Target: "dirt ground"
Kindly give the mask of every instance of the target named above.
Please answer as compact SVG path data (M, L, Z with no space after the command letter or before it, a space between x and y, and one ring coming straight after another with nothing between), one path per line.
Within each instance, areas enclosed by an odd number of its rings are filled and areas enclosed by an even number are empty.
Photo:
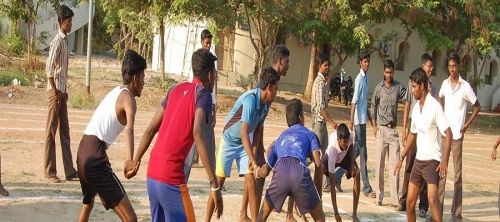
M14 89L14 96L9 100L6 95L10 87L0 87L0 152L2 160L2 182L11 195L7 197L0 196L0 221L75 221L80 207L81 195L79 182L64 182L60 184L50 184L43 178L43 152L47 101L44 89L36 89L32 87L18 87ZM488 118L495 120L493 126L485 127L473 125L465 136L463 154L463 211L464 221L499 221L499 210L498 206L500 165L490 159L491 148L499 133L497 122L500 116L488 114ZM122 182L140 221L150 221L149 203L146 188L146 172L149 156L149 150L143 159L138 175L129 181L123 177L124 139L121 135L107 151L113 168ZM98 102L112 87L120 84L119 62L113 60L100 58L93 61L92 88L93 94ZM138 99L139 111L136 118L135 141L136 147L158 104L165 92L158 87L152 86L154 78L149 77L142 97ZM406 215L389 206L388 180L386 179L385 199L382 206L376 206L373 199L361 195L358 214L361 221L406 221ZM194 168L188 185L198 221L204 221L206 203L209 191L208 180L203 168ZM283 110L286 100L298 96L292 93L280 92L266 123L264 143L268 146L286 127ZM227 191L223 192L225 210L221 221L237 221L240 210L243 179L236 177L233 170L233 176L227 179ZM235 99L243 90L235 85L221 85L219 91L218 104L222 111L218 114L215 132L217 145L219 140L225 117ZM92 109L69 109L73 159L76 160L76 152L79 141L93 111ZM83 57L72 57L70 71L70 98L77 90L83 90L84 80ZM338 193L338 203L343 221L349 221L352 210L352 180L343 179L344 193ZM367 126L368 165L371 185L374 189L375 141L372 128ZM90 221L120 221L114 212L105 210L97 200ZM453 172L448 175L445 204L445 221L449 221L453 186ZM338 120L345 122L348 116L348 108L332 102L329 112ZM328 221L334 221L330 195L324 193L323 205ZM58 141L56 143L59 176L64 178ZM273 213L268 221L284 221L285 213ZM307 112L306 126L310 127L310 116ZM309 112L310 106L305 103L305 110ZM267 188L271 177L267 177L266 184ZM448 170L453 171L452 162ZM157 75L150 72L146 74Z

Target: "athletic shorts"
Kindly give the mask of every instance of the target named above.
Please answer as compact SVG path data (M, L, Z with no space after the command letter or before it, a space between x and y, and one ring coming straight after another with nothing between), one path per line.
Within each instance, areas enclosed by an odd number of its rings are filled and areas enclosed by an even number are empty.
M96 195L98 194L106 210L116 207L116 206L126 194L124 189L121 183L113 172L106 152L107 147L106 143L100 140L96 136L84 135L80 143L77 154L77 166L83 197L83 204L90 204Z
M194 209L190 198L188 189L186 184L176 185L172 185L155 180L151 178L147 178L147 189L149 197L151 214L153 222L188 222L195 221Z
M284 203L286 198L289 196L293 197L300 213L305 214L310 212L320 204L320 198L317 190L311 177L310 172L298 159L291 157L283 157L278 160L273 170L273 175L269 187L266 192L265 197L268 203L276 212L280 212Z
M221 137L219 148L217 152L216 163L216 176L221 177L229 177L231 172L231 168L234 160L236 161L239 177L243 176L249 173L248 168L249 170L249 158L242 145L237 147L231 147L227 146Z
M352 168L353 164L356 164L356 162L352 163L352 159L351 157L353 154L353 150L354 149L350 148L344 158L340 163L336 163L335 166L335 168L339 167L345 170L345 174L347 178L348 179L349 179L353 176L352 173ZM326 154L322 156L321 161L322 166L323 164L323 169L326 169L325 173L328 177L329 176L328 171L329 168L328 167L329 160L327 159L329 158L328 154Z
M437 172L436 170L440 162L439 162L435 160L431 160L423 161L416 159L413 166L410 176L410 182L411 182L420 187L425 182L428 184L435 184L433 185L439 186L439 182L440 178L438 170Z

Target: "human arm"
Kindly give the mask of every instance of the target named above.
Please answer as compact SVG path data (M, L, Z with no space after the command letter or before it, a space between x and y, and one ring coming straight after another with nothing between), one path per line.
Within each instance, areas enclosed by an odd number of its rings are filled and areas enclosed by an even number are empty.
M480 110L480 104L477 98L473 106L473 111L471 115L464 125L461 130L462 136L462 140L463 138L465 133L468 128L471 124L476 118Z
M59 41L55 41L50 45L49 54L47 59L46 68L46 72L48 83L51 87L51 92L53 96L55 96L56 101L59 101L62 93L57 89L55 82L56 70L56 68L59 64L60 66L59 61L61 46Z
M491 154L491 156L492 160L496 160L497 153L497 149L500 143L500 136L499 136L494 146L493 147Z
M355 80L354 87L353 96L351 104L350 120L349 125L351 130L355 129L354 128L354 116L356 107L360 92L359 87L360 83L359 82L359 78L356 78Z
M408 154L413 148L414 147L413 144L415 143L416 139L416 133L412 132L411 131L408 135L404 148L400 155L399 160L396 165L394 171L394 175L399 175L400 168L402 167L402 163L405 158Z
M200 107L196 109L195 113L193 129L193 135L196 149L202 162L208 177L211 189L210 195L214 198L215 208L216 214L219 219L223 212L223 202L220 187L217 181L215 173L213 170L216 166L212 166L209 160L208 148L203 129L206 127L206 115L211 115L202 108Z
M368 116L371 116L370 121L371 124L374 130L374 137L377 137L378 128L377 123L377 115L378 107L380 99L378 95L378 84L372 96L371 104L371 108Z
M117 115L121 123L123 123L123 117L125 117L125 126L123 131L125 138L125 161L124 174L127 179L129 179L134 176L137 170L139 163L132 160L134 152L134 130L136 110L137 110L136 103L134 96L127 90L123 90L120 94L117 101L118 107L115 108L118 115Z
M140 162L143 156L148 149L154 137L160 128L164 113L164 108L163 106L159 106L157 110L150 123L146 129L143 135L139 144L137 152L134 158L134 161L141 163ZM132 177L135 176L136 171L137 172L140 165L139 165L136 170Z

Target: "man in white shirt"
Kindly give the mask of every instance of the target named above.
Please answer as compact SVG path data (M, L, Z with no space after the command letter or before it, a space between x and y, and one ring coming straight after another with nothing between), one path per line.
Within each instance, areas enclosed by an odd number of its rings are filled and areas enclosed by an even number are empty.
M472 88L468 82L462 79L458 71L458 67L460 63L460 59L459 55L455 53L451 53L447 59L448 63L449 78L445 79L442 84L439 92L439 96L444 109L444 112L449 122L453 137L451 144L451 150L453 154L454 176L454 189L452 206L451 211L452 217L452 221L462 221L462 146L464 135L469 126L475 119L480 110L480 105ZM441 211L442 216L443 209L446 178L443 178L439 187L439 196ZM473 105L473 112L469 119L466 122L466 111L468 102Z
M422 185L427 184L428 193L428 199L433 219L438 222L442 221L442 217L439 212L438 199L438 187L440 178L446 177L447 165L450 152L450 146L452 134L450 128L439 103L430 94L428 90L428 78L421 69L417 69L411 74L410 78L412 82L412 93L419 101L412 110L412 121L409 134L403 151L394 171L395 175L399 174L403 159L408 155L413 148L412 144L416 141L417 147L416 159L411 173L406 206L407 212L407 220L412 222L416 221L415 207L416 201ZM443 153L442 153L439 141L442 132L446 136Z

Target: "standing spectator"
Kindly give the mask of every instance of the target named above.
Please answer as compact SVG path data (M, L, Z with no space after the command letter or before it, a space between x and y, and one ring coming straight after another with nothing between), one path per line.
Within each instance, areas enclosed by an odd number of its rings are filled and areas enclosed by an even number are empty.
M70 137L68 115L67 105L68 97L67 91L68 67L68 58L69 54L68 45L68 39L67 35L71 31L72 21L74 14L70 8L62 4L57 13L58 17L59 29L58 33L50 44L49 54L46 65L46 71L48 79L47 89L48 95L48 115L46 127L45 142L44 169L45 176L51 183L60 183L61 181L57 175L55 141L55 135L58 128L59 128L60 141L61 145L63 163L65 172L66 180L71 180L78 179L78 174L73 165L73 161L70 146Z
M359 58L360 66L360 71L355 80L354 92L351 105L350 122L350 128L355 130L355 140L354 151L355 157L360 156L360 169L363 186L362 190L365 196L376 197L376 195L373 191L368 179L367 158L366 135L366 122L372 118L368 114L368 92L369 88L367 74L369 68L370 58L370 54L361 54ZM340 179L338 183L340 184Z
M403 144L405 144L407 136L409 133L409 125L411 125L411 115L413 108L418 101L414 97L411 92L411 80L409 80L408 85L408 90L406 98L403 121L403 129L404 131L402 135ZM411 172L414 162L416 154L417 148L413 148L408 155L405 167L402 194L400 201L399 211L406 211L406 203L408 188L409 180ZM433 97L437 100L438 98L438 90L436 89L436 85L432 83L431 76L433 72L433 58L429 54L425 53L421 57L421 67L417 69L422 69L425 73L428 78L428 87L429 91ZM425 219L429 206L427 198L427 186L422 186L422 189L420 193L419 209L418 216Z
M329 93L327 81L328 77L329 69L330 62L328 57L324 54L319 54L317 58L319 69L317 76L313 84L311 100L312 126L313 131L319 139L319 143L322 155L324 155L327 147L328 147L328 138L327 123L331 124L336 129L336 124L330 116L327 111L329 99ZM321 173L320 175L315 177L315 181L321 196L322 177ZM325 182L324 189L325 192L329 192L330 187L329 180L324 179Z
M374 91L371 102L371 107L372 125L374 128L374 135L377 142L377 159L375 180L376 184L375 188L376 192L376 204L381 207L384 195L384 172L386 155L388 154L389 162L389 172L393 172L400 154L399 135L397 129L397 112L398 104L404 96L403 86L397 81L393 80L394 70L394 64L392 60L384 60L384 80L377 84ZM389 174L391 202L391 206L399 207L399 175Z
M7 196L9 196L9 193L4 187L1 180L1 154L0 156L0 195Z
M451 151L453 155L454 175L454 189L452 206L451 211L452 217L452 221L462 221L462 146L465 132L477 116L480 110L480 104L472 88L468 82L462 79L458 72L458 68L460 64L460 56L456 53L451 53L447 59L448 65L449 77L443 81L439 94L444 110L445 115L449 123L453 135L453 139L451 143ZM440 181L439 197L441 209L441 215L443 212L446 177ZM469 119L466 122L466 115L467 103L473 104L473 112Z

